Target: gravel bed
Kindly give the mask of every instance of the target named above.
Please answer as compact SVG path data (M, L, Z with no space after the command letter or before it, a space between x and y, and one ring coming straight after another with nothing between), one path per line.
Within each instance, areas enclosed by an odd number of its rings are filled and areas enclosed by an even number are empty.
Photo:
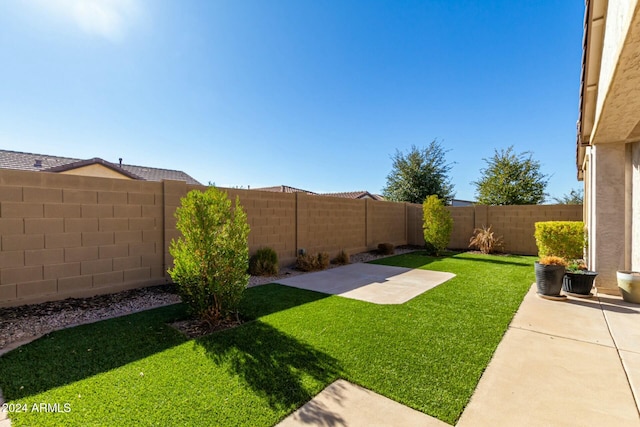
M0 308L0 355L18 346L52 331L120 316L161 306L181 302L174 285L162 285L124 291L113 294L103 295L87 298L74 298L37 304L6 308ZM280 275L268 277L250 276L249 287L270 283L285 277L291 277L305 273L288 267L280 269ZM356 254L351 256L351 263L365 262L385 257L373 251ZM407 246L396 247L395 254L402 254L414 251L419 248ZM338 267L332 263L329 268Z

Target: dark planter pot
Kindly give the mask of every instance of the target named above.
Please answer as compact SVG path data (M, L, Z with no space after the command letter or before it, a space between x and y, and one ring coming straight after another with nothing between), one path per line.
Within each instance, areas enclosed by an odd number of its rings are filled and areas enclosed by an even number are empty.
M590 271L585 271L580 273L574 272L565 272L562 289L564 292L587 296L591 295L591 292L597 273Z
M535 270L537 290L538 294L545 296L559 296L562 288L564 273L565 275L565 267L556 265L545 265L535 262Z

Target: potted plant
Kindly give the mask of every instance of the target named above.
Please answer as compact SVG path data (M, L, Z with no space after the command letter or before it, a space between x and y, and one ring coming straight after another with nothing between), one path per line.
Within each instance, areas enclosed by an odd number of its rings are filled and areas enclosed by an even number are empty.
M557 256L543 256L540 260L535 262L535 270L537 290L537 295L545 299L562 300L566 298L566 296L560 294L562 287L565 270L567 263L565 259Z
M562 288L563 292L569 295L577 297L588 298L594 296L591 292L595 279L598 273L588 270L586 264L581 260L576 260L568 264L563 280L563 284Z
M630 271L617 271L617 282L624 301L633 303L640 304L640 272Z

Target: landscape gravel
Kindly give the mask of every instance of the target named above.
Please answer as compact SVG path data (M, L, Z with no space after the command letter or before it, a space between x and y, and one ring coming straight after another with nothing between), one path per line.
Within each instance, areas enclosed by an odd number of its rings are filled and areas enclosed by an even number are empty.
M46 302L41 304L25 305L16 307L0 308L0 355L16 347L53 331L70 327L94 322L180 302L174 285L161 285L124 291L115 294L101 295L88 298L71 298L59 301ZM277 276L264 277L250 276L249 287L270 283L285 277L290 277L306 273L290 267L281 269ZM351 263L365 262L386 257L372 251L351 255ZM402 246L395 249L395 255L416 251L416 247ZM334 268L338 266L331 264L329 268Z

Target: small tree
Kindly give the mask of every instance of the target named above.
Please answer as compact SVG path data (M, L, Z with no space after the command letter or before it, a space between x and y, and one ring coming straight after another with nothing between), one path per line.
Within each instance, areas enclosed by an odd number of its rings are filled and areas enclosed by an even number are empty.
M397 150L392 158L393 162L392 170L387 177L387 183L383 191L383 195L387 200L401 202L422 203L428 195L435 195L448 201L454 197L453 186L448 175L452 165L446 162L445 155L447 151L443 149L439 142L434 140L424 150L414 146L405 154Z
M564 195L560 197L554 197L553 200L558 204L579 205L583 204L583 189L574 190L576 189L571 189L570 193Z
M524 152L520 154L514 154L512 145L508 149L495 150L494 156L489 159L483 159L487 164L487 168L481 170L482 177L473 183L476 187L476 196L478 203L488 205L514 205L537 204L544 202L546 194L547 176L540 172L540 162L533 160L531 152Z
M231 206L231 202L225 193L213 187L209 187L205 192L194 190L181 199L181 206L177 208L175 215L177 219L176 227L183 235L177 240L172 240L169 250L174 259L174 267L168 270L171 277L177 285L181 297L193 314L202 320L214 325L235 314L243 292L248 283L248 240L249 228L246 215L236 198L234 210Z
M453 226L453 221L450 213L446 208L443 200L434 195L430 195L423 203L423 226L424 236L427 248L437 256L446 248L449 242Z

